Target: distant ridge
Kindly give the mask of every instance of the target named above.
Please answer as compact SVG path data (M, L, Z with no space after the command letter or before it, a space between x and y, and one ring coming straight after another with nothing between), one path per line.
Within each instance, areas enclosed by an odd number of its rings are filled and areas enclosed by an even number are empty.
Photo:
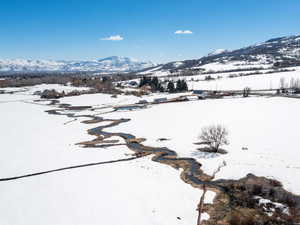
M133 71L142 70L146 68L155 66L156 64L150 62L145 62L132 59L127 57L112 56L110 57L104 58L97 60L84 60L80 61L78 60L74 61L54 60L30 60L24 59L2 60L0 58L0 72L38 72L47 71L70 72L88 71L97 72L107 73L124 72L128 72Z
M210 70L214 70L216 67L232 69L251 67L255 68L262 67L266 68L274 66L284 67L291 66L300 66L300 35L289 36L270 39L264 42L235 50L231 51L220 49L213 52L199 59L186 60L167 63L151 69L151 73L169 73L173 71L191 70L195 70L199 69L207 72ZM147 69L142 72L147 75Z

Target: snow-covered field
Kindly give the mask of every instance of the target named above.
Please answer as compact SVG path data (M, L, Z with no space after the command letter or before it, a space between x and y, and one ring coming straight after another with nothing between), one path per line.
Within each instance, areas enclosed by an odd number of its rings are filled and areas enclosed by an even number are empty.
M148 109L132 112L118 112L106 115L112 118L131 118L133 121L108 129L111 131L131 132L139 137L147 138L146 144L153 146L166 146L175 151L181 156L185 156L198 158L206 172L212 174L217 167L225 160L228 165L217 174L217 178L240 178L250 173L261 176L273 177L283 182L284 185L287 189L300 194L300 166L298 158L294 156L297 154L299 136L297 123L300 110L299 99L273 98L244 98L242 99L227 99L196 101L181 103L176 103L157 105ZM226 155L204 155L197 151L198 146L192 143L199 142L197 139L202 127L214 124L222 124L226 126L230 133L229 137L230 145L225 147L230 153ZM160 138L166 138L171 140L162 142L156 141ZM248 150L242 150L243 147L248 148Z
M83 87L76 87L69 85L50 84L41 84L39 85L31 86L27 87L13 88L0 88L0 90L11 91L18 91L25 95L31 95L35 93L37 91L41 91L41 92L47 89L54 89L59 92L66 91L64 92L68 93L75 90L81 91L86 90L90 89L89 88Z
M215 74L214 77L218 77L219 76L223 78L208 81L204 81L205 76L195 76L192 78L196 79L200 79L200 81L188 81L188 85L190 89L218 90L241 90L246 87L250 87L252 89L275 89L280 88L280 78L284 78L287 86L289 86L291 79L300 79L300 68L298 67L296 71L267 74L263 74L247 76L242 76L230 78L228 73L224 74ZM201 78L202 77L202 81Z
M141 100L145 100L149 102L153 102L155 98L174 98L183 95L182 93L176 93L172 94L164 93L155 93L141 97L122 95L118 95L117 98L112 98L111 95L110 95L99 93L95 94L93 94L77 96L66 97L61 99L61 103L66 103L71 104L76 106L85 105L89 105L97 107L112 106L131 104L133 104L137 103Z
M188 76L179 76L172 77L170 73L161 71L157 71L151 75L154 76L169 76L168 79L171 79L176 82L178 79L182 79L186 80L188 85L189 89L193 90L197 89L210 90L241 90L246 87L250 87L252 89L275 89L280 88L280 79L284 78L287 88L290 84L291 79L295 80L300 79L300 67L292 67L288 68L289 72L283 72L279 71L277 72L273 69L269 68L263 64L259 64L258 68L264 68L264 70L250 71L246 69L253 68L253 65L243 65L243 67L237 67L236 64L227 64L211 63L213 64L208 64L203 67L208 74L199 74ZM226 72L226 71L235 69L245 69L244 71ZM208 75L215 80L204 80ZM260 72L261 74L252 75L256 72ZM138 79L132 80L138 82Z
M226 160L226 166L221 169L216 178L240 178L250 173L260 176L272 177L282 182L287 190L300 194L300 164L297 156L299 135L297 123L300 111L299 99L279 98L243 98L196 101L155 105L143 110L115 112L101 115L105 118L111 119L130 118L129 122L107 129L109 131L129 133L141 138L146 138L145 146L164 146L176 151L181 156L193 157L201 162L206 173L210 174ZM26 225L30 224L57 225L130 224L150 225L195 224L197 219L196 208L202 192L183 182L180 178L180 172L168 166L152 162L149 156L136 160L71 170L18 180L0 183L0 225ZM86 130L98 125L80 123L83 119L71 122L71 119L64 116L50 115L43 111L55 107L30 103L38 97L31 95L38 87L32 87L21 93L0 95L0 131L1 141L0 164L0 178L19 175L86 163L107 161L128 158L131 152L124 146L117 146L105 149L99 148L82 148L75 143L93 139ZM100 114L102 106L112 106L136 103L143 98L149 101L159 97L176 97L181 94L155 94L142 98L122 95L116 98L103 94L95 94L61 98L61 102L76 105L93 105L97 110L78 113ZM202 127L219 123L228 127L230 144L224 148L230 152L226 155L204 154L199 152L195 143ZM208 192L206 202L212 201L214 193ZM158 142L158 138L166 138L170 140ZM51 88L46 85L41 88ZM238 78L227 79L231 81Z
M223 63L217 62L207 64L202 66L196 67L194 68L199 68L203 69L207 72L212 71L222 71L240 69L259 68L270 68L272 65L265 63L264 60L263 60L253 63L241 61L236 61Z
M109 225L122 224L139 224L143 225L164 224L194 224L197 218L196 208L202 192L182 182L179 176L180 171L176 171L172 168L152 161L148 157L132 161L109 164L86 168L72 170L19 180L0 183L0 225L26 225L30 224L57 225L82 225L105 224ZM0 178L20 175L79 164L129 158L124 154L133 153L124 146L119 146L107 149L97 149L81 148L75 144L79 142L89 140L93 138L87 134L86 130L97 125L88 125L82 124L77 121L65 124L72 119L62 116L49 115L43 111L53 107L32 104L18 101L19 102L8 102L0 104L1 115L0 119L1 129ZM212 201L213 192L208 197L207 201ZM1 99L5 101L6 95L1 95ZM81 101L81 105L87 103Z
M0 88L0 91L11 92L17 92L12 94L9 93L0 95L0 104L3 103L14 102L23 101L27 101L38 100L40 96L36 95L32 95L37 91L41 91L41 92L47 89L54 89L60 92L65 91L65 93L68 93L75 90L81 91L86 90L90 89L89 88L81 87L77 87L64 85L54 84L40 84L42 85L38 85L26 87L22 87L4 88Z

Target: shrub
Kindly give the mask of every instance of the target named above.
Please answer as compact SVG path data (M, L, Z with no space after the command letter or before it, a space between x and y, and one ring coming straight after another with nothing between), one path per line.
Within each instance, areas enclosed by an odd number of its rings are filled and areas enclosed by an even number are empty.
M212 150L212 151L217 152L218 152L220 146L229 144L229 142L227 138L228 134L228 132L226 128L221 125L211 125L213 126L203 127L201 133L198 138L202 141L205 142L207 142Z

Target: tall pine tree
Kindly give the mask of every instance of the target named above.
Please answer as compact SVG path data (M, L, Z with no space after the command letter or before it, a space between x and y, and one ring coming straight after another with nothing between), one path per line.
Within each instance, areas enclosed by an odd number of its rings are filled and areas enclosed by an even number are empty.
M175 91L175 86L173 82L174 81L169 81L167 87L168 92L170 93L174 93Z

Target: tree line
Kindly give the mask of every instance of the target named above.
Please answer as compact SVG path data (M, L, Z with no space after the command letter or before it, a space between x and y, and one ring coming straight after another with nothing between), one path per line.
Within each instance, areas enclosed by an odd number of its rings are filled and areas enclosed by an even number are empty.
M153 91L165 92L174 93L179 92L183 92L188 91L188 86L185 80L181 79L179 79L175 82L172 80L160 80L156 77L151 77L145 76L140 79L139 87L142 87L146 85L150 86Z

